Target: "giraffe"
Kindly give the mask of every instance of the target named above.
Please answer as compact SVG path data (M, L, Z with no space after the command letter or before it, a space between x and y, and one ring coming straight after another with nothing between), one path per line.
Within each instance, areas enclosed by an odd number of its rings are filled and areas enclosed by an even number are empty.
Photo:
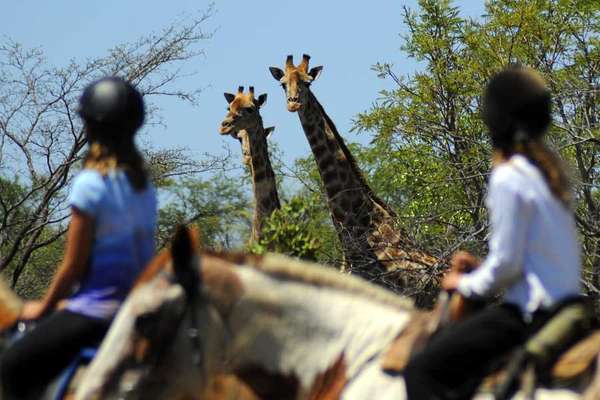
M243 93L244 89L241 85L236 95L229 93L224 93L225 98L229 105L227 114L219 129L221 135L230 135L240 141L242 147L243 161L250 170L253 182L253 189L255 201L255 206L252 227L251 242L258 242L262 236L262 227L265 219L275 210L280 208L280 201L278 195L275 176L270 162L267 145L267 137L273 132L274 127L264 128L262 119L259 112L260 107L266 102L267 94L261 94L257 100L254 96L254 87L250 86L247 94Z
M310 85L321 74L322 66L315 67L309 70L309 55L303 55L302 61L298 66L294 65L293 56L288 55L284 70L276 67L270 67L271 74L282 86L286 95L288 111L298 113L302 127L311 147L325 190L334 225L343 248L345 259L341 269L356 273L370 280L382 281L382 277L389 277L395 280L400 279L407 285L406 280L397 274L392 278L390 273L396 270L421 270L430 268L438 262L435 258L418 250L395 226L396 213L378 197L369 186L356 162L334 124L310 89Z

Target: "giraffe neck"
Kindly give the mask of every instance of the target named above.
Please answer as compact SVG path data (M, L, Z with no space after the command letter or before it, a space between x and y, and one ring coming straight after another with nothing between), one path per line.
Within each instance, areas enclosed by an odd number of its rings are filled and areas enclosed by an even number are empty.
M334 124L314 95L309 91L309 100L299 112L301 123L308 140L317 163L318 169L326 191L330 206L335 218L341 220L336 214L350 215L360 210L371 210L377 204L393 217L395 213L381 200L376 196L366 181L353 156L350 152Z
M265 219L269 217L273 211L280 208L280 202L277 191L275 175L271 165L264 128L261 119L257 125L256 130L248 132L250 163L250 167L253 183L253 189L255 201L255 205L252 229L252 241L258 241L262 236L262 227Z
M299 116L305 133L311 146L326 193L333 220L344 251L345 262L343 268L349 268L370 279L377 279L380 273L392 267L397 257L391 255L390 249L400 246L401 236L396 230L394 223L395 214L391 208L375 195L367 183L360 169L332 121L314 95L309 89L308 99L303 108L299 110Z
M396 274L392 277L395 271L410 269L425 271L422 267L431 267L439 261L430 255L417 249L414 245L395 225L396 215L390 207L377 197L367 183L356 162L333 123L311 91L308 90L308 99L299 111L299 116L317 163L318 169L325 188L335 227L344 252L344 261L341 269L356 273L371 281L387 285L393 281L392 289L414 294L414 287L423 288L423 278L418 274ZM417 297L418 304L430 304L428 292L424 290L424 298Z

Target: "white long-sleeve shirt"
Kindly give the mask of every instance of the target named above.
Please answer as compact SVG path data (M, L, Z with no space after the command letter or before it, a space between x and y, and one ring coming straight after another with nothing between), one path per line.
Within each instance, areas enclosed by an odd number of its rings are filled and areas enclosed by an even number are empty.
M547 308L566 297L580 293L580 250L572 212L553 196L539 170L522 155L513 155L510 160L494 168L491 175L486 203L491 219L491 235L488 255L477 270L461 278L457 290L466 297L486 297L506 287L504 301L518 305L525 316L529 316L539 308Z

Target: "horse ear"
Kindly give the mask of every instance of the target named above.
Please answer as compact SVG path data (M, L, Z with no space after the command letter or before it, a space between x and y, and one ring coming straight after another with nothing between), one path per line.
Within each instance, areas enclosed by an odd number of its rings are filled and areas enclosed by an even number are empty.
M267 98L267 94L265 93L260 95L259 94L258 101L258 105L261 106L266 102Z
M194 254L199 241L197 232L192 231L183 225L179 225L173 238L171 244L171 254L173 262L173 267L177 282L183 287L189 299L193 297L197 294L199 282L198 272L194 265L193 260Z
M284 75L284 71L279 68L275 67L269 67L269 69L273 77L279 82Z
M171 243L171 254L173 261L173 263L176 274L178 270L184 269L192 255L192 241L190 231L183 225L176 226L177 227Z
M230 93L224 93L224 96L228 104L232 103L236 96Z
M273 133L276 127L272 126L264 129L264 133L266 138L269 139Z

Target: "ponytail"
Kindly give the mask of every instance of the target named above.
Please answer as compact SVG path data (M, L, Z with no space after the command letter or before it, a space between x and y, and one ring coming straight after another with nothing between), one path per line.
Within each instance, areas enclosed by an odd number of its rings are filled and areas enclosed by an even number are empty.
M132 187L137 191L142 191L147 188L148 180L148 176L143 158L133 142L132 137L131 140L121 141L119 143L109 142L94 141L90 144L90 148L84 159L84 167L96 170L102 175L107 175L111 170L122 169L125 173Z
M570 180L563 162L558 155L540 140L530 140L517 144L514 149L513 153L518 153L523 155L540 170L548 187L553 195L566 207L570 207L572 200L571 182Z

